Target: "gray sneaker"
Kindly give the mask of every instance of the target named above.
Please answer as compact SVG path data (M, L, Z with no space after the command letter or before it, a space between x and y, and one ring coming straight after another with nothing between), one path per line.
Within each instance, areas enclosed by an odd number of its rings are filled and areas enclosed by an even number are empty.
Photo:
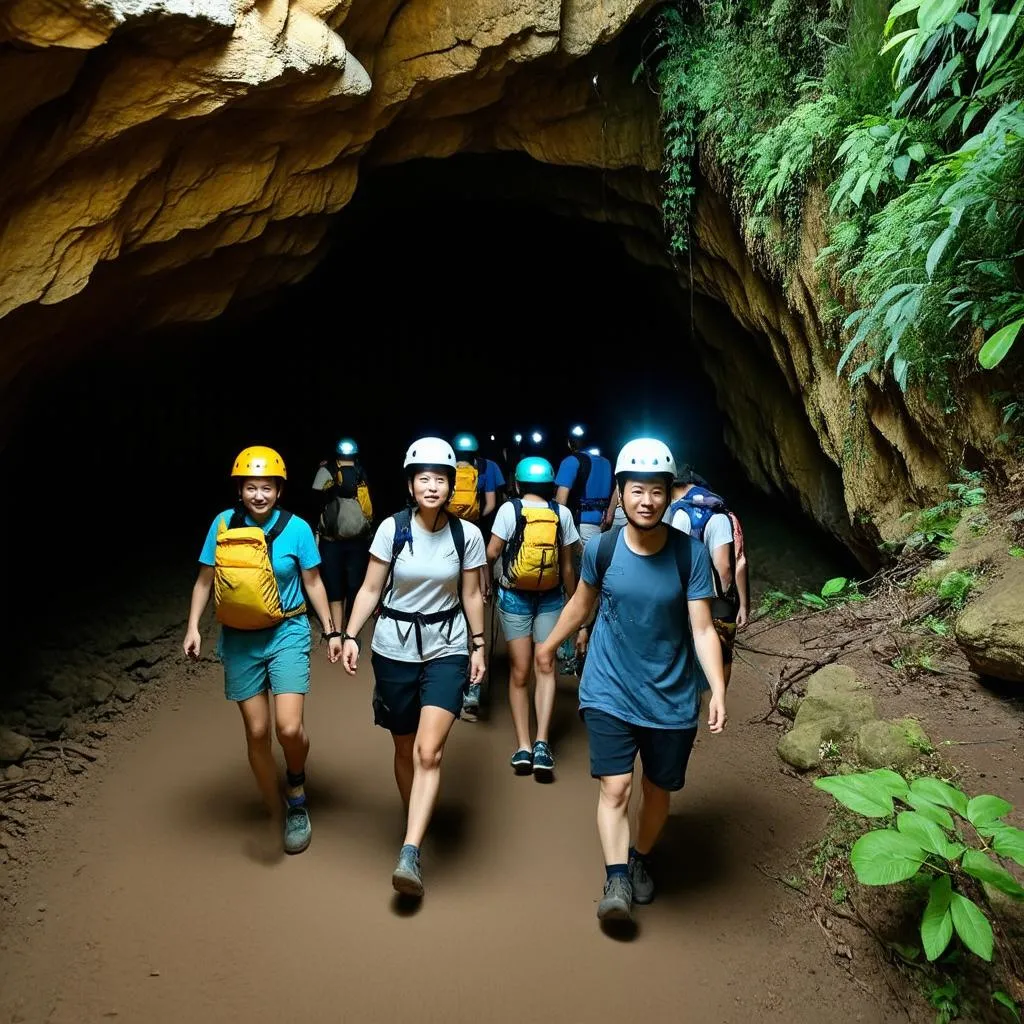
M628 878L617 874L608 879L605 884L603 897L598 906L597 916L600 921L631 921L632 887Z
M462 711L465 718L470 721L478 721L481 701L481 684L476 684L469 684L467 691L464 697Z
M633 902L639 905L645 905L653 902L655 891L654 882L648 870L648 866L644 858L638 856L634 856L629 859L629 870L630 880L633 892Z
M419 860L419 851L415 846L405 845L401 849L392 878L393 889L400 894L416 897L422 897L424 891Z
M284 825L284 851L289 854L297 854L303 852L311 843L311 825L309 815L305 804L295 807L289 807L286 813Z

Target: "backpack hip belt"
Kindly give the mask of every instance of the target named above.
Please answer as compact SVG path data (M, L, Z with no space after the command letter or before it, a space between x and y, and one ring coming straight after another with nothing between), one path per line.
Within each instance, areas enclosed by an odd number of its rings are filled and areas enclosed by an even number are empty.
M461 605L457 604L453 608L443 611L431 613L412 612L403 612L382 605L379 610L379 618L390 618L400 622L413 623L415 630L418 655L423 658L422 635L422 627L427 626L447 623L446 642L450 642L455 620L464 613Z

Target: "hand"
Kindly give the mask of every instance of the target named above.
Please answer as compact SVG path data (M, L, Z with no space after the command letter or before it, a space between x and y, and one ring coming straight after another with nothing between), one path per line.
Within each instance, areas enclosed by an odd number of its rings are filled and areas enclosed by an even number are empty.
M358 667L359 657L360 653L359 648L355 640L351 638L343 642L342 649L343 666L348 674L355 675Z
M201 649L201 637L197 628L189 628L183 642L183 651L186 657L196 661L199 660Z
M718 697L713 692L709 705L709 715L708 722L709 728L712 733L721 733L725 728L727 721L727 716L725 706L725 696Z
M490 601L492 591L491 580L489 575L482 579L481 591L483 602L487 605Z
M486 663L485 650L482 646L472 651L470 661L470 684L476 684L482 682L486 672Z
M328 642L328 659L331 664L335 664L342 657L343 649L343 643L340 637L333 637Z
M575 648L577 657L581 659L585 657L587 652L589 641L590 631L586 628L582 628L576 635Z
M537 668L542 672L549 673L554 671L554 666L556 650L546 642L536 646L534 654Z
M736 623L737 629L742 629L748 624L749 618L749 610L746 605L741 605L737 614Z

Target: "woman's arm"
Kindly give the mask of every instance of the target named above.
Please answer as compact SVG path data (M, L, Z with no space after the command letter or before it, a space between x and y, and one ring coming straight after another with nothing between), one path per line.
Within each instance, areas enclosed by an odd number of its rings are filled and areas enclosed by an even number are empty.
M301 569L303 585L313 608L320 620L323 633L329 635L336 632L335 625L331 619L330 610L325 588L318 567L307 569ZM341 656L342 650L342 644L340 636L329 636L328 645L328 656L331 663L336 663Z
M560 549L559 560L562 585L567 598L571 599L576 591L577 585L574 564L574 556L580 541L570 545L562 545Z
M463 571L462 590L462 604L471 632L470 645L471 652L470 665L470 683L481 683L486 671L486 654L484 636L484 606L483 597L480 587L480 568Z
M200 565L199 572L193 589L186 633L183 644L184 655L198 661L201 649L201 638L199 630L199 622L207 606L213 586L214 576L214 566Z
M575 634L584 623L590 620L597 605L600 591L581 578L572 597L563 608L559 618L547 640L535 647L535 656L538 667L543 671L552 671L556 652L563 641L571 635Z
M375 556L371 555L364 581L352 605L349 617L347 639L343 641L344 647L344 668L351 674L355 674L358 664L359 646L355 639L379 603L390 569L390 563L382 561Z
M742 628L747 625L749 618L749 584L747 559L745 553L738 556L736 567L736 581L740 604L737 616L737 627Z

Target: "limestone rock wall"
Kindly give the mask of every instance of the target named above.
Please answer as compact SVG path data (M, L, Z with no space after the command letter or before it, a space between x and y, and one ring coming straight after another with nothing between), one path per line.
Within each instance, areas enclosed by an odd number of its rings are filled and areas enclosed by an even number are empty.
M761 485L785 490L838 536L867 552L877 536L890 534L904 505L940 490L966 444L985 452L993 417L982 398L956 423L876 387L852 396L836 375L815 307L814 254L823 242L812 222L800 266L787 288L768 280L749 257L724 197L709 184L700 194L693 265L677 266L666 257L657 214L659 146L656 103L649 91L630 82L631 63L616 52L621 32L652 0L173 0L6 0L0 8L0 442L16 422L19 404L45 371L112 336L170 324L218 317L232 302L250 301L307 275L323 255L329 219L349 202L362 175L381 165L463 152L518 151L559 170L533 198L570 214L608 222L636 258L663 268L700 293L693 318L727 423L727 439Z

